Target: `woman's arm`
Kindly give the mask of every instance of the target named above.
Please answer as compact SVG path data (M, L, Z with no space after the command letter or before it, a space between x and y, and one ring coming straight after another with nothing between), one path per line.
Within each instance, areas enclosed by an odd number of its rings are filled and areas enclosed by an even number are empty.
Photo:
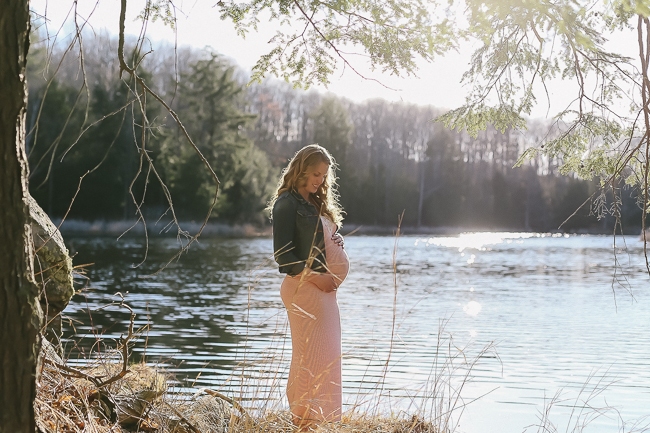
M285 197L281 197L275 203L273 209L273 237L274 257L276 261L280 266L280 272L288 274L292 276L298 275L305 268L305 264L304 260L300 260L295 253L295 246L293 240L296 221L296 208L294 203L289 199Z

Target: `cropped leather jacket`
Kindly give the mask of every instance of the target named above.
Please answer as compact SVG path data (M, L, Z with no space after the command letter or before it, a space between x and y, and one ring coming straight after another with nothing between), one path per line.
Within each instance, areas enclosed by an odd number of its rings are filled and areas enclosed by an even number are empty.
M323 228L318 209L312 204L306 200L297 191L286 191L279 196L274 204L272 213L274 258L279 265L279 272L293 276L298 275L307 266L314 271L322 273L326 272L326 259Z

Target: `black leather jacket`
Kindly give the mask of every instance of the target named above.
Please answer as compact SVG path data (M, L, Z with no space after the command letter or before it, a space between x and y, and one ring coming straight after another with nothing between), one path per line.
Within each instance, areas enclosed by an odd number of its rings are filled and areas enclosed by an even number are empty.
M273 237L274 257L279 266L279 272L294 276L302 272L306 265L316 272L326 272L326 261L323 228L319 213L315 206L307 201L296 191L288 191L281 194L277 199L273 207Z

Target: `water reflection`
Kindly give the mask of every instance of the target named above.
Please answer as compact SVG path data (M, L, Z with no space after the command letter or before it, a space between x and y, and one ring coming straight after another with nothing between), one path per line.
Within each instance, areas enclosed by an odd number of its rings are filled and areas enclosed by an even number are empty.
M184 383L195 378L199 369L207 368L212 371L232 370L232 365L237 362L242 336L236 329L237 323L241 323L241 312L247 310L246 295L252 269L248 269L251 262L259 262L258 254L251 260L251 249L243 250L241 243L231 242L214 249L202 243L175 262L171 263L165 271L155 276L151 276L174 254L177 244L168 240L154 240L150 246L148 259L141 268L134 269L133 264L140 261L145 249L143 243L130 240L118 242L108 239L73 239L70 243L70 250L77 253L74 263L96 263L89 270L90 288L75 297L74 301L66 311L75 321L82 324L69 329L84 355L93 347L97 337L114 339L126 332L131 313L124 309L103 307L119 299L113 295L117 292L124 294L126 301L137 314L136 326L142 329L141 342L134 347L136 354L150 361L172 366L179 381Z
M393 238L350 236L345 244L352 261L351 273L339 292L343 331L345 407L382 405L392 411L424 406L437 367L455 359L480 357L472 382L464 387L464 401L480 398L464 409L460 432L522 431L525 426L534 424L545 401L562 387L569 392L580 390L593 371L605 368L614 382L602 395L627 421L647 415L650 404L650 377L644 374L650 354L650 312L641 243L632 238L616 241L623 250L626 278L612 287L613 238L594 236L561 236L523 233L477 233L451 237L427 238L403 236L397 254L397 287L393 282ZM66 332L87 354L97 335L114 339L127 330L129 312L119 308L98 309L119 299L114 294L121 291L137 313L138 327L148 326L135 348L136 355L169 366L183 387L215 387L245 399L264 397L280 408L290 349L286 316L278 294L281 278L270 258L271 239L206 239L161 273L146 279L173 255L177 246L173 240L153 239L145 264L136 270L130 266L141 261L146 247L135 240L71 239L70 248L77 253L74 264L95 263L89 270L90 289L77 297L65 312L76 321ZM603 417L590 425L590 433L617 429L615 420ZM481 354L482 347L496 342L496 355ZM619 287L634 288L635 302ZM460 370L453 370L451 382L463 377ZM456 352L440 353L439 347L452 348ZM618 293L615 303L612 288Z

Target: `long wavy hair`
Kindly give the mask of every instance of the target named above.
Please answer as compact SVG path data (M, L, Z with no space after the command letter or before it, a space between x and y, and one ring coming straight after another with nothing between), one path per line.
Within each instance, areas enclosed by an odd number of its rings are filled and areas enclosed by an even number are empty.
M321 214L326 216L340 227L343 219L343 211L339 203L339 198L335 173L337 165L331 154L323 147L317 144L312 144L304 147L298 151L290 161L286 168L282 172L277 188L266 209L272 214L273 207L278 197L284 192L293 190L297 191L300 186L305 182L310 171L318 164L323 162L328 164L328 169L323 182L315 193L310 193L310 198L320 210Z

